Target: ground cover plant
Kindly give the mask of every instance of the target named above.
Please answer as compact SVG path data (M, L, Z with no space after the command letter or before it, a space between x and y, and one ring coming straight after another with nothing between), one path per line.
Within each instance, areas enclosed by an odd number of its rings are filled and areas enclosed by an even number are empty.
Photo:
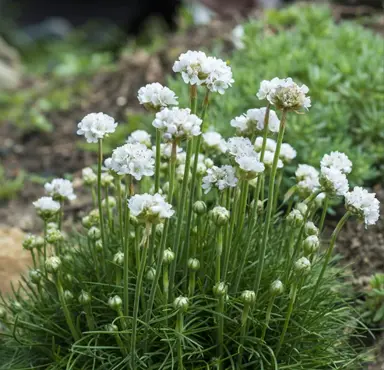
M375 224L379 216L379 203L373 194L360 187L350 189L347 177L352 171L352 163L345 154L337 151L324 155L317 168L299 162L295 172L296 184L283 195L281 184L296 156L296 150L283 139L295 114L304 113L311 108L308 86L296 84L291 78L262 80L257 96L266 106L231 121L232 135L225 138L217 132L207 130L206 114L211 108L211 97L224 96L234 83L231 67L223 61L200 52L188 51L175 62L173 71L180 74L189 95L189 108L168 88L156 83L145 86L138 91L139 102L154 114L155 142L147 131L139 130L132 133L125 144L113 150L111 157L103 159L103 146L118 125L112 117L102 113L90 113L80 121L77 133L99 148L97 168L85 168L82 173L83 183L93 196L94 206L82 220L82 228L69 234L62 230L65 204L76 198L71 181L56 178L44 186L46 194L33 203L43 222L43 235L29 235L22 245L32 253L33 266L19 287L15 287L13 296L1 299L0 316L4 327L0 349L2 369L89 369L358 369L364 359L359 342L358 318L339 292L343 273L331 260L338 234L350 216L356 217L368 226ZM333 197L344 198L345 211L328 241L321 237L329 201Z
M305 116L296 116L291 118L291 123L286 133L288 141L294 143L298 153L298 159L316 167L322 155L332 150L338 150L346 153L355 164L355 168L350 178L351 182L358 185L380 181L383 173L384 153L381 143L384 135L383 103L384 91L383 71L384 47L382 36L360 25L355 21L336 23L332 15L330 7L324 6L300 4L278 10L267 11L262 19L251 20L234 31L235 45L240 48L229 55L236 83L226 95L212 101L213 108L207 113L208 124L215 125L215 129L228 136L230 128L227 124L228 120L246 112L249 108L260 108L263 104L253 95L254 81L281 75L288 75L301 82L311 86L311 94L315 100L313 107ZM169 86L179 95L184 93L183 84L173 76Z

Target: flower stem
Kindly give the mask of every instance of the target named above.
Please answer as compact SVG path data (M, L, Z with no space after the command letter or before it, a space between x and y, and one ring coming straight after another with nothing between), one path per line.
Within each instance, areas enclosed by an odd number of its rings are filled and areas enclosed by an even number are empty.
M218 231L216 249L216 280L215 278L216 283L219 283L221 280L221 262L223 246L223 227L218 227Z
M100 221L100 225L101 237L103 247L102 256L102 266L105 271L106 264L105 266L105 263L106 245L104 223L104 219L102 207L101 180L101 170L103 158L102 143L102 139L98 139L98 178L97 187L98 205Z
M250 303L244 303L241 320L240 344L240 348L237 362L238 364L237 368L240 369L242 368L243 350L244 343L247 330L248 326L247 321L249 312L251 307Z
M156 194L159 190L160 186L160 170L161 160L160 156L161 156L160 152L161 142L161 133L157 128L156 131L156 148L155 167L155 192Z
M91 306L90 304L86 304L85 306L84 304L84 310L86 314L86 319L88 328L92 331L95 330L95 323L93 315Z
M124 225L125 229L124 246L124 265L123 270L124 290L123 294L124 304L123 303L124 310L124 314L127 318L129 315L129 237L130 221L129 223L130 212L129 207L125 203L125 218ZM131 176L128 176L126 186L126 194L130 196L131 180Z
M189 278L188 291L188 295L189 297L193 297L195 291L196 279L196 271L192 270L189 273Z
M177 314L176 327L176 331L178 335L177 338L177 352L178 366L178 370L185 370L183 363L183 354L182 339L182 335L184 327L184 316L182 310L178 310L180 311Z
M331 238L330 245L326 253L322 268L319 275L312 293L311 297L309 301L309 306L304 316L303 322L305 323L308 314L311 309L318 290L326 269L329 263L334 248L336 243L337 238L342 228L350 216L351 214L348 210L340 220L332 234Z
M217 313L218 313L217 317L218 325L217 339L218 343L217 350L218 348L218 353L217 353L219 361L219 365L218 369L220 370L224 369L223 367L224 347L224 315L223 317L224 311L224 305L225 295L220 295L218 298Z
M269 324L272 310L276 295L272 294L271 295L266 312L266 316L263 328L261 337L261 341L264 341L265 337Z
M116 187L118 196L117 197L118 209L118 213L120 230L119 230L121 247L122 249L124 245L124 237L123 232L124 228L123 221L123 213L122 202L121 185L121 181L120 177L116 177Z
M329 199L327 195L326 194L324 201L322 213L319 225L319 233L321 233L323 229L326 216L328 208L329 203Z
M275 179L276 175L281 146L284 135L286 120L286 116L287 112L283 109L282 119L281 117L279 132L277 142L276 149L270 175L269 182L269 188L267 206L265 223L262 242L260 250L259 249L258 267L254 284L254 289L256 296L256 302L259 290L265 259L266 248L268 240L270 226L272 215L273 202L274 192Z

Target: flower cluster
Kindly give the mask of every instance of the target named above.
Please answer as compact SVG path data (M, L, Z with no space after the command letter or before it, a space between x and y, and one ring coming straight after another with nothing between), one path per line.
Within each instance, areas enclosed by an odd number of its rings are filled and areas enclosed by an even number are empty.
M74 193L73 187L72 183L68 180L59 178L60 179L55 179L50 183L46 183L44 186L46 193L54 199L57 200L72 200L76 199L76 195ZM89 172L87 169L88 174L89 176Z
M127 139L126 143L133 144L139 143L145 145L150 148L151 146L151 136L147 131L143 130L136 130L131 133Z
M299 164L295 172L297 183L299 190L305 194L310 194L315 191L320 187L319 178L319 171L312 166L305 164Z
M105 114L100 112L101 113L91 113L85 116L78 125L77 135L84 135L88 143L95 143L99 140L104 138L108 134L114 132L117 126L117 124L113 118Z
M169 106L178 105L177 97L174 92L167 87L162 86L160 83L152 83L140 88L138 92L138 99L141 105L142 104L148 109L156 111Z
M221 191L232 187L236 187L238 180L235 174L235 170L232 166L228 165L224 165L220 167L214 166L207 170L207 174L202 180L203 182L202 187L207 194L214 186Z
M42 218L47 219L52 217L53 216L59 211L60 207L60 203L56 201L51 197L42 197L37 200L37 201L33 202L34 207L36 208L37 212Z

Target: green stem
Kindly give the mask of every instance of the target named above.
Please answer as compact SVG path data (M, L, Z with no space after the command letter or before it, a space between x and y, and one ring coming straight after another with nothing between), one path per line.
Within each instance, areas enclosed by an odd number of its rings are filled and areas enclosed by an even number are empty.
M219 283L221 280L221 262L223 246L223 227L217 227L219 228L218 231L216 249L216 279L216 283Z
M161 144L161 133L157 128L156 131L156 149L155 168L155 192L156 194L159 190L160 186L160 176L161 156L160 150Z
M196 271L192 270L190 270L189 275L188 293L188 295L190 298L193 297L195 291L196 279Z
M258 267L254 284L254 289L256 296L256 302L259 289L262 275L264 267L265 259L266 248L268 240L270 226L272 215L273 201L275 180L280 151L281 146L284 135L287 111L283 110L282 119L281 117L279 132L277 140L276 150L275 152L269 180L269 188L267 206L265 223L262 242L260 250L259 249Z
M328 208L329 203L329 199L327 195L326 194L324 201L322 213L319 225L319 233L321 233L323 229L326 216Z
M297 283L294 281L292 284L290 294L290 300L284 324L282 333L281 333L278 346L275 355L277 359L277 357L282 345L284 342L285 337L288 327L293 310L294 304L296 299L297 291Z
M223 370L224 345L224 309L225 295L220 295L218 299L217 313L218 329L217 335L218 347L219 370Z
M197 106L197 85L191 85L190 88L190 100L191 112L192 114L196 114Z
M261 340L263 342L265 338L266 333L268 328L271 316L271 311L272 313L273 306L275 299L276 295L272 294L269 301L266 313L266 316L264 326L262 331Z
M178 310L180 311L177 314L176 326L177 338L177 350L178 366L178 370L185 370L183 363L183 354L182 339L182 335L184 327L184 318L182 310Z
M324 261L319 276L317 280L310 299L309 302L309 306L305 314L304 319L304 323L313 305L314 301L327 267L331 258L333 250L335 246L337 238L342 228L350 216L351 214L348 210L340 220L332 234L331 238L330 245L326 253Z
M149 245L149 236L150 224L146 224L146 240L143 246L143 253L141 257L141 262L139 266L138 274L136 284L134 303L132 325L131 351L132 361L132 365L133 369L136 369L136 353L137 333L138 313L139 309L139 305L141 297L143 278L144 272L146 267L147 253Z
M275 212L277 208L277 204L279 196L279 188L280 188L283 176L283 169L280 169L279 173L278 173L275 187L275 191L273 203L273 208L272 213L276 213Z
M124 245L124 237L123 232L124 228L123 221L123 213L122 202L121 185L121 181L120 177L116 177L116 186L118 197L117 195L118 209L118 213L120 230L119 230L121 247L122 249Z
M242 368L243 350L245 338L248 326L247 321L251 305L248 303L244 303L241 320L240 342L240 348L237 362L238 364L237 369L241 369Z
M86 319L88 328L92 331L95 330L95 323L92 311L91 305L88 304L84 306L84 310L86 314Z
M240 206L238 212L239 224L238 222L239 227L237 228L236 233L237 235L241 235L244 223L246 212L247 201L249 184L248 180L243 180L244 182L242 187L242 191L240 201Z
M102 266L105 272L105 259L106 249L107 249L105 237L104 220L103 212L102 207L101 183L101 170L103 158L102 143L102 139L98 139L98 181L97 185L98 205L100 221L100 227L102 243L103 247L102 256Z
M124 314L127 318L129 315L129 256L129 234L130 224L129 219L130 215L130 211L126 203L125 208L125 220L124 225L125 229L124 252L124 265L123 270L124 290L123 295L124 303L123 308L124 306ZM128 176L126 186L126 194L130 196L131 180L132 182L131 176Z
M48 221L44 220L44 236L43 253L43 263L45 264L47 257L47 243L46 239L47 233L47 222Z
M67 324L74 339L76 341L80 340L81 336L76 329L74 324L72 318L71 314L67 306L65 301L63 288L62 286L60 272L58 272L56 281L56 285L60 302L62 307Z

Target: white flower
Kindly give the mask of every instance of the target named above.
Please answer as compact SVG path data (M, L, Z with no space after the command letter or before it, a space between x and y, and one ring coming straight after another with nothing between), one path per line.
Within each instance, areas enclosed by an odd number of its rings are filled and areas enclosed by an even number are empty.
M112 158L107 158L106 160L105 158L104 164L104 168L101 169L105 170L111 170L111 168Z
M263 100L267 98L271 92L273 92L278 86L281 80L278 78L276 77L269 81L267 80L263 80L260 85L260 87L258 93L255 95L261 100Z
M285 163L289 163L290 162L296 157L297 153L296 151L290 144L286 143L282 143L281 146L280 152L280 156L281 160Z
M96 143L99 139L103 139L107 134L114 132L117 126L117 122L111 117L105 114L100 112L101 113L91 113L85 116L82 120L78 125L77 135L84 135L88 143Z
M167 107L171 105L178 105L177 97L174 92L167 87L162 86L160 83L152 83L140 88L138 92L138 98L139 102L145 106L145 107L156 111L162 108Z
M76 196L73 191L73 187L72 183L68 180L59 178L60 179L55 179L50 183L46 183L44 186L46 193L54 198L53 199L61 200L65 199L72 200L76 199Z
M146 193L144 194L138 194L131 197L128 201L128 206L130 210L132 215L148 222L157 223L162 220L170 217L174 214L174 210L172 210L172 205L166 202L162 195L157 193L153 195Z
M227 146L225 141L221 135L221 134L211 131L203 134L203 142L206 147L209 148L216 150L219 153L225 153L227 149Z
M264 164L260 162L259 157L255 151L254 154L250 155L239 155L235 157L235 160L241 170L242 173L246 175L247 179L249 180L256 177L258 173L263 172L265 168Z
M268 167L272 167L275 154L274 152L267 150L264 153L263 163ZM284 165L282 160L280 159L278 159L277 166L278 169L283 168Z
M319 178L319 172L313 167L309 165L303 164L299 164L299 165L295 173L297 182L297 185L300 190L306 193L311 193L316 190L320 187Z
M348 192L349 188L348 181L346 175L341 172L336 168L332 168L322 167L320 175L320 182L322 190L327 193L333 195L344 196Z
M266 150L271 152L275 152L277 144L275 140L268 138L266 140L266 146L265 148ZM263 137L257 137L254 144L254 147L257 152L261 151L263 142Z
M84 181L84 183L89 185L94 184L95 184L97 180L97 176L92 169L93 168L87 167L82 170L82 177Z
M235 187L238 181L235 175L235 170L233 166L225 165L220 167L214 166L208 169L207 174L202 180L202 187L206 195L213 187L217 188L221 191L231 187Z
M233 29L231 35L231 39L233 44L236 49L240 50L245 48L245 45L243 41L244 33L244 27L240 24Z
M285 78L287 79L282 79L271 88L266 96L266 97L271 104L275 105L278 109L296 111L302 108L308 109L311 105L311 99L305 95L310 91L306 85L299 86L290 78Z
M191 114L191 110L187 108L185 109L175 108L170 109L166 108L156 114L156 118L153 122L153 126L158 129L164 132L164 139L169 140L178 138L181 139L188 139L194 136L198 136L201 132L201 128L202 120L194 114Z
M356 215L360 218L364 220L366 226L373 225L378 221L380 213L379 210L379 201L375 198L376 194L374 193L369 193L367 190L360 187L354 187L353 191L349 192L345 196L345 203L346 209Z
M345 174L349 174L352 170L352 163L347 156L343 153L336 151L337 152L332 152L329 154L325 154L322 159L321 162L321 167L335 168Z
M182 182L184 178L185 168L186 167L185 164L181 164L179 165L178 165L175 171L175 175L177 180L180 182ZM189 180L191 177L191 172L189 169L189 175L188 173Z
M130 144L138 143L146 145L147 147L151 147L151 136L147 131L143 130L135 130L137 131L133 131L129 136L126 142L127 143L132 143Z
M60 203L56 201L54 201L52 197L42 197L37 200L37 201L33 202L34 207L36 208L37 212L41 217L46 218L52 217L55 214L59 211L60 207Z
M175 72L180 72L185 83L193 85L205 85L211 91L223 94L227 88L231 86L234 81L232 77L232 72L230 67L223 61L214 57L207 57L206 54L200 51L190 51L189 51L180 55L179 60L174 63L173 70Z
M153 151L149 149L143 144L135 143L137 144L126 144L122 146L115 149L112 154L112 158L110 166L113 171L120 175L132 175L136 180L140 180L144 176L152 176L154 173L154 164Z
M249 136L253 134L256 130L260 131L264 131L264 123L266 111L266 107L258 109L249 109L246 113L231 120L230 125L236 128L236 133L239 135L245 135ZM270 110L268 126L268 130L275 133L279 131L280 120L278 118L276 114L273 110Z
M250 155L255 151L251 142L248 138L240 137L233 137L228 140L227 145L227 149L228 153L234 156L237 156L241 154Z

